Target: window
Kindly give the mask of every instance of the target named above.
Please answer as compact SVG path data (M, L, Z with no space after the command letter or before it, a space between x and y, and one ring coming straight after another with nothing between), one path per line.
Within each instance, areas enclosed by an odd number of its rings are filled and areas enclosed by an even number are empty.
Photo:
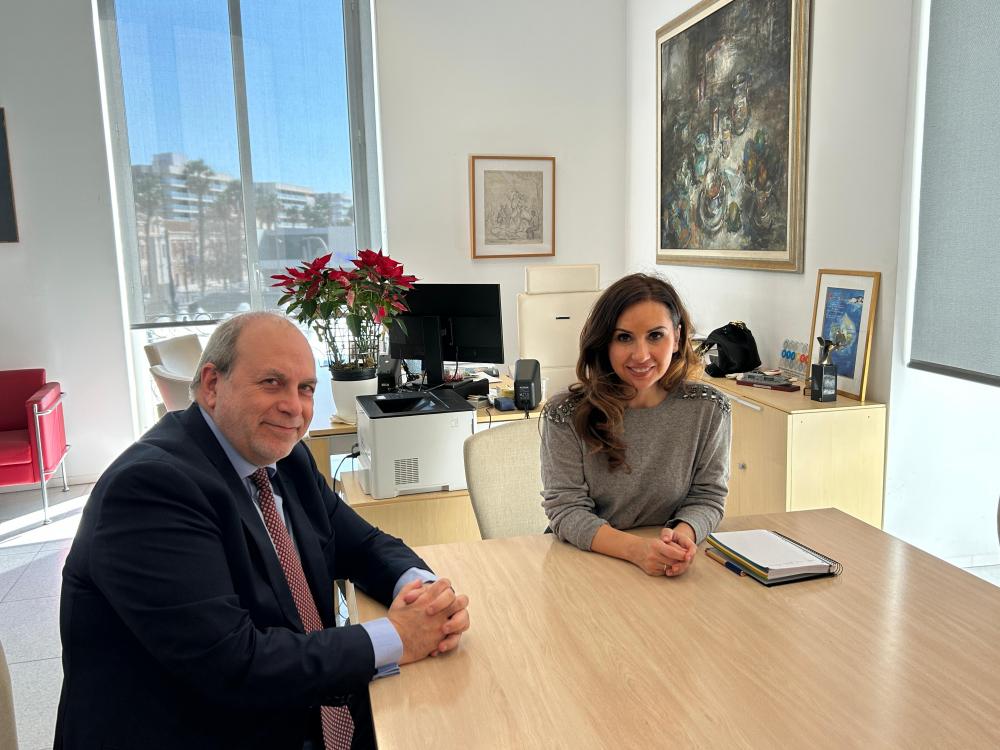
M270 288L270 274L330 251L345 261L370 242L370 226L378 221L369 215L368 178L365 143L366 54L370 56L371 42L364 39L356 0L302 0L170 0L101 0L100 8L124 246L130 324L135 330L214 321L240 311L274 306L279 294Z

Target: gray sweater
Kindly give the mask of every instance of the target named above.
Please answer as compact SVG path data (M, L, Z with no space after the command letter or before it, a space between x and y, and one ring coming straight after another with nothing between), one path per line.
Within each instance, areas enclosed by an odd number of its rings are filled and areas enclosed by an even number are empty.
M543 506L552 530L559 538L587 551L599 527L607 522L617 530L652 525L672 527L682 520L694 529L698 543L715 528L723 516L729 473L731 418L729 401L721 392L706 384L689 382L675 389L657 407L624 410L625 457L631 472L623 466L611 473L605 452L594 453L577 434L571 420L581 397L564 393L552 399L544 409L542 423L541 462Z

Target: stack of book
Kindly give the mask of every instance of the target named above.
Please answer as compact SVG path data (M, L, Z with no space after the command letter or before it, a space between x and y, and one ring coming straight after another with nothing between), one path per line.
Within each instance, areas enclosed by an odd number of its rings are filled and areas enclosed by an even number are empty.
M707 541L724 559L758 581L768 586L781 583L839 574L843 570L840 563L774 531L759 529L751 530L713 533L708 536Z
M774 390L785 391L796 391L800 390L800 386L794 383L793 379L781 374L769 374L757 371L750 371L737 376L736 381L737 385L752 387Z

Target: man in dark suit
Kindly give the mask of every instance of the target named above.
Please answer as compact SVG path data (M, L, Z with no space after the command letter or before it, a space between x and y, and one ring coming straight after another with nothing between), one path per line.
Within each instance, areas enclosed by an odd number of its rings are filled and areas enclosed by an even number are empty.
M208 343L192 387L195 403L184 412L170 413L112 464L93 489L64 570L61 611L64 680L57 721L55 748L285 749L373 746L366 683L407 663L456 648L469 623L466 596L457 596L446 579L437 579L402 541L374 529L330 490L301 439L311 421L315 371L310 345L291 323L275 315L253 312L220 324ZM390 608L386 618L362 625L334 628L334 580L345 577Z

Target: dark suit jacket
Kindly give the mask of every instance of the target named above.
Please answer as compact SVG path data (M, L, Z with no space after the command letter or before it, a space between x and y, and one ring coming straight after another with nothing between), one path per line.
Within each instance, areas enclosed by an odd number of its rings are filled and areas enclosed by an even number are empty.
M105 471L91 494L65 566L60 615L64 677L54 747L97 749L299 748L318 723L318 704L343 702L338 697L365 689L375 670L371 640L360 625L333 629L333 579L346 578L386 605L399 576L412 566L428 568L403 542L372 527L330 490L302 443L277 464L275 485L282 497L309 584L327 629L306 635L266 529L250 497L195 404L184 412L170 413Z

